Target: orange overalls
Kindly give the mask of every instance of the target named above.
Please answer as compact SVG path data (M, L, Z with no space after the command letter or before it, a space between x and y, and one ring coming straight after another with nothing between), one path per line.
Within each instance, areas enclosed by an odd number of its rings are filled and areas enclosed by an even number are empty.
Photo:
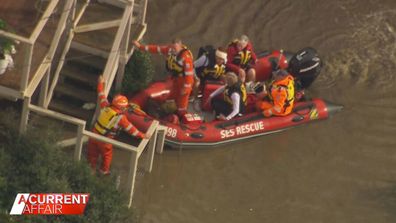
M258 101L256 105L257 109L263 111L263 115L266 117L269 117L273 115L278 116L284 116L290 114L293 108L294 100L294 79L291 75L287 75L286 77L278 81L274 81L270 87L268 94L270 101Z
M186 47L182 50L176 55L174 51L170 46L148 45L141 45L139 50L147 51L154 54L158 54L167 55L166 67L169 72L171 72L173 81L173 86L170 93L170 99L174 99L178 108L178 114L181 115L185 114L187 112L188 100L191 93L194 81L194 76L193 57L190 51Z
M112 139L116 136L118 131L122 129L131 135L140 138L144 138L145 134L141 132L135 127L133 126L122 112L122 111L115 107L110 105L103 91L104 85L103 83L98 83L98 94L100 102L101 112L95 125L92 131L98 134L100 134ZM93 170L96 170L97 160L100 155L102 156L102 164L100 170L102 173L107 174L110 172L110 167L112 159L112 144L107 143L103 142L90 138L88 142L88 152L87 157L90 164ZM111 114L112 116L108 122L111 122L112 129L108 129L100 123L101 117L105 117L107 114Z

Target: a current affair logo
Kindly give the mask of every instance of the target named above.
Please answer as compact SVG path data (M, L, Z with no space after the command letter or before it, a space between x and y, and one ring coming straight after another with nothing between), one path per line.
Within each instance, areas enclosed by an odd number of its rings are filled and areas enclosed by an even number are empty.
M78 215L83 214L87 203L89 198L89 194L78 193L70 194L62 194L58 193L42 194L18 193L16 197L12 208L9 215Z

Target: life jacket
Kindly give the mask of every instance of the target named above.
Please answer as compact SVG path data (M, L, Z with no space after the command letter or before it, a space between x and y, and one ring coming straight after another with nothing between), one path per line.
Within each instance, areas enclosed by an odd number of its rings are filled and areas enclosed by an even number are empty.
M109 106L104 108L100 111L100 112L99 116L94 126L94 129L100 134L106 136L116 136L120 128L118 127L118 123L121 117L121 113L118 112Z
M203 77L207 77L215 79L219 79L220 76L225 74L226 68L225 64L221 64L221 65L216 64L216 50L213 46L209 45L204 47L200 47L198 55L197 59L198 58L205 54L208 60L208 65L204 67L197 69L197 73L202 75Z
M218 79L223 75L225 74L226 68L225 64L221 64L221 65L216 64L212 67L208 66L204 68L202 72L203 76L210 77L215 78L213 79Z
M273 102L273 97L275 97L277 92L279 92L284 89L286 90L287 94L286 102L284 103L283 112L287 114L290 113L293 107L294 101L295 100L294 95L295 90L294 89L294 78L290 75L287 76L287 77L279 81L275 81L270 85L269 92L270 92L268 95L271 101Z
M237 53L232 60L232 63L238 65L242 68L246 68L251 60L252 58L252 52L248 44L245 48ZM229 47L234 47L237 52L237 39L229 44Z
M184 46L183 45L183 48L176 56L173 52L169 52L166 62L166 67L167 71L171 72L173 76L178 76L182 75L185 76L184 71L182 54L183 55L187 50L192 59L192 56L193 58L191 51L186 48L188 47Z
M227 86L224 91L224 101L225 101L232 105L232 101L231 96L235 92L239 94L241 98L240 103L240 112L243 112L247 102L247 96L246 89L244 84L240 82L237 83L237 84L231 87Z

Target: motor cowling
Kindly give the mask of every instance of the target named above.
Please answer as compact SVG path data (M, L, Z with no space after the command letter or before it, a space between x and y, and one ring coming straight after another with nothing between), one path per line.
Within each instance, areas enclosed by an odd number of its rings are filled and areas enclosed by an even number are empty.
M318 55L317 51L313 48L309 47L306 47L297 52L291 59L289 63L288 71L295 77L296 82L300 85L299 87L306 89L311 85L318 76L320 72L322 65L321 59Z

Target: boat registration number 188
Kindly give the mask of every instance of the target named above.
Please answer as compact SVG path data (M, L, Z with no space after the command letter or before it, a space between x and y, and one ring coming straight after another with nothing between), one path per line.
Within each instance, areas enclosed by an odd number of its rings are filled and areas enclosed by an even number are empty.
M264 130L264 124L261 120L260 122L257 122L243 125L237 126L235 128L223 130L220 131L221 137L222 139L245 134L257 132L256 131Z

